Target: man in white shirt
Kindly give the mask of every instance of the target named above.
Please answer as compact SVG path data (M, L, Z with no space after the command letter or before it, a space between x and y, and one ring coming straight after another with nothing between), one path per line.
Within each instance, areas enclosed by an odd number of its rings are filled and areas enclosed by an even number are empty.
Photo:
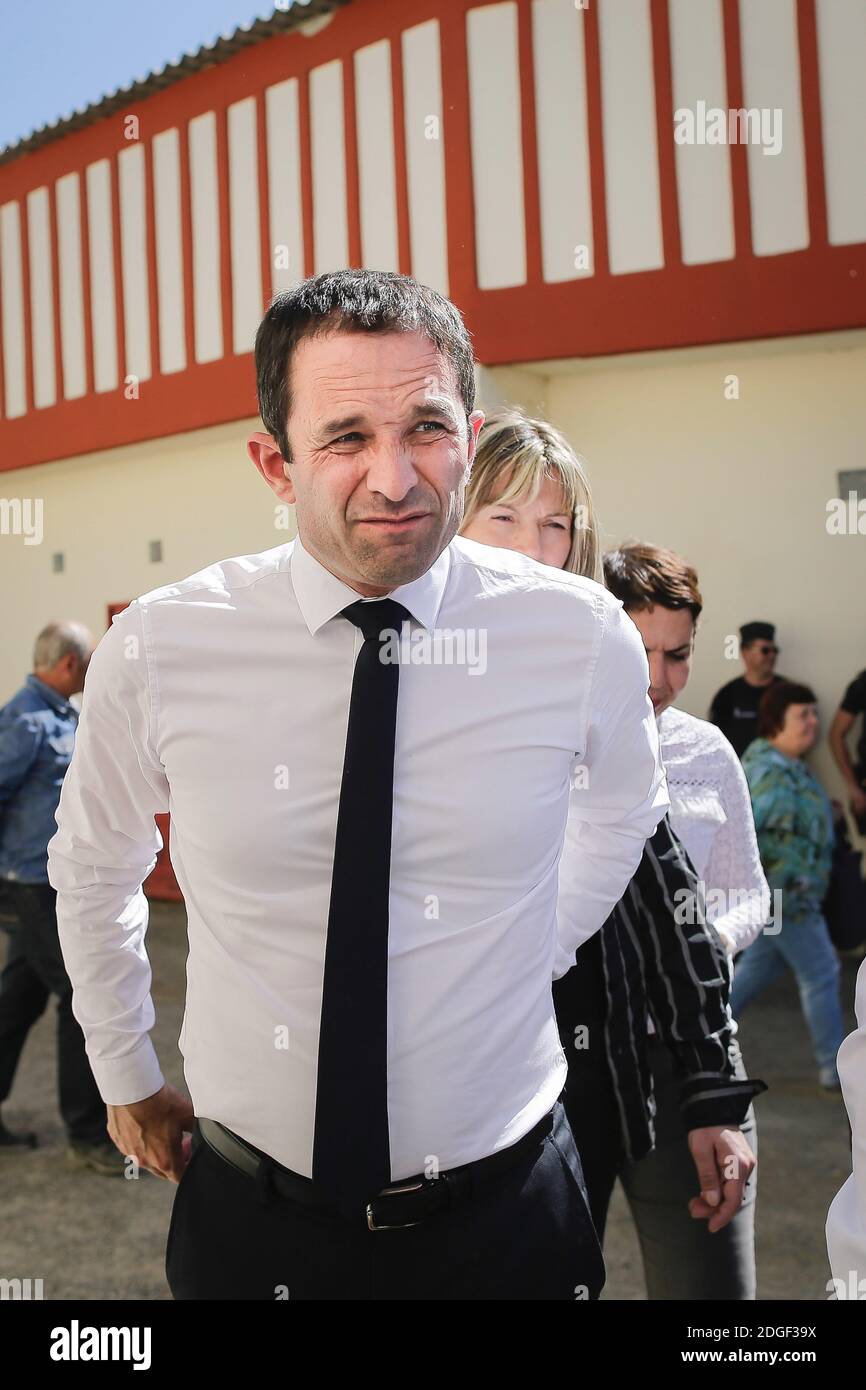
M667 804L642 642L618 601L594 582L456 537L478 431L471 344L457 309L435 291L394 273L351 270L320 276L275 299L257 334L259 408L267 431L251 438L249 455L281 503L295 504L299 538L262 554L228 560L135 600L105 635L91 660L75 756L64 786L48 863L75 1006L118 1149L179 1185L166 1249L167 1276L175 1298L597 1298L604 1267L588 1215L579 1158L559 1098L567 1074L550 989L620 898ZM187 905L190 950L181 1049L192 1103L165 1083L149 1034L154 1018L144 938L148 911L141 887L160 845L152 816L170 809L172 862Z

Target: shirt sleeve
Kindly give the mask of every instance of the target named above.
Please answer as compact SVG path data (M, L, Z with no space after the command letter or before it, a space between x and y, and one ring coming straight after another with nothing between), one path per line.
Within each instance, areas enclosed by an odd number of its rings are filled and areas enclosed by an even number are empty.
M574 964L578 947L604 924L634 874L646 842L669 807L666 781L660 757L655 717L647 694L649 679L645 652L637 629L619 602L604 609L604 628L590 692L585 750L575 758L563 849L559 864L556 953L552 978L561 978Z
M38 754L42 739L42 724L30 714L22 713L5 722L0 730L0 810L7 806L24 782Z
M156 1019L150 993L152 975L144 944L149 908L141 885L154 866L162 841L153 816L169 809L168 783L152 742L150 685L140 606L135 603L118 615L96 648L88 669L74 753L64 781L56 816L58 829L48 845L48 876L57 893L57 916L60 944L73 988L73 1011L83 1030L89 1062L102 1097L107 1104L130 1104L154 1094L165 1083L149 1033Z
M842 1281L843 1291L837 1293L840 1298L862 1298L861 1280L866 1280L866 962L858 970L855 1005L858 1028L843 1041L837 1056L837 1064L852 1134L852 1172L831 1203L826 1224L826 1234L829 1259L834 1278Z
M761 862L748 784L742 766L733 751L725 749L726 767L720 788L726 820L714 839L705 873L706 884L713 890L723 890L727 909L721 913L715 911L712 895L708 903L708 917L712 924L731 938L736 954L751 944L770 920L771 902L770 892Z

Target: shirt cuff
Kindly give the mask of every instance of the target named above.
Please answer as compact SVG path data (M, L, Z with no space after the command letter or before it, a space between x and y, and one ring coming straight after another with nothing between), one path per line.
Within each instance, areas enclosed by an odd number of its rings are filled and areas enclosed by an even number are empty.
M145 1035L135 1050L119 1058L96 1060L88 1059L102 1099L108 1105L128 1105L149 1098L162 1088L165 1082L150 1035Z
M769 1089L762 1080L731 1078L720 1075L716 1078L691 1078L681 1085L680 1106L687 1130L743 1123L754 1097Z

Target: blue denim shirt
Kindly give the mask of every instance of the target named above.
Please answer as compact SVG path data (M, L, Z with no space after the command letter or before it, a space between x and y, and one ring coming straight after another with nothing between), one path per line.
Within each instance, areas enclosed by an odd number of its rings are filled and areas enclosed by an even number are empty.
M0 877L28 883L48 883L46 846L57 830L55 815L64 776L71 760L79 714L72 704L35 675L29 674L24 685L0 711Z

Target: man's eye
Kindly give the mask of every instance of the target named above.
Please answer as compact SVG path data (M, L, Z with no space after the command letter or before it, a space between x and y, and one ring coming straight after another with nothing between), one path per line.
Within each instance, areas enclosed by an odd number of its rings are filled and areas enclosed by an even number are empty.
M343 435L332 441L333 444L337 444L351 440L356 440L362 438L359 432L355 431Z
M420 421L417 428L422 429L420 428L428 427L437 430L444 430L446 427L444 423L439 421L430 420L430 421Z
M689 654L685 653L683 654L670 654L669 659L674 662L680 663L686 660Z

